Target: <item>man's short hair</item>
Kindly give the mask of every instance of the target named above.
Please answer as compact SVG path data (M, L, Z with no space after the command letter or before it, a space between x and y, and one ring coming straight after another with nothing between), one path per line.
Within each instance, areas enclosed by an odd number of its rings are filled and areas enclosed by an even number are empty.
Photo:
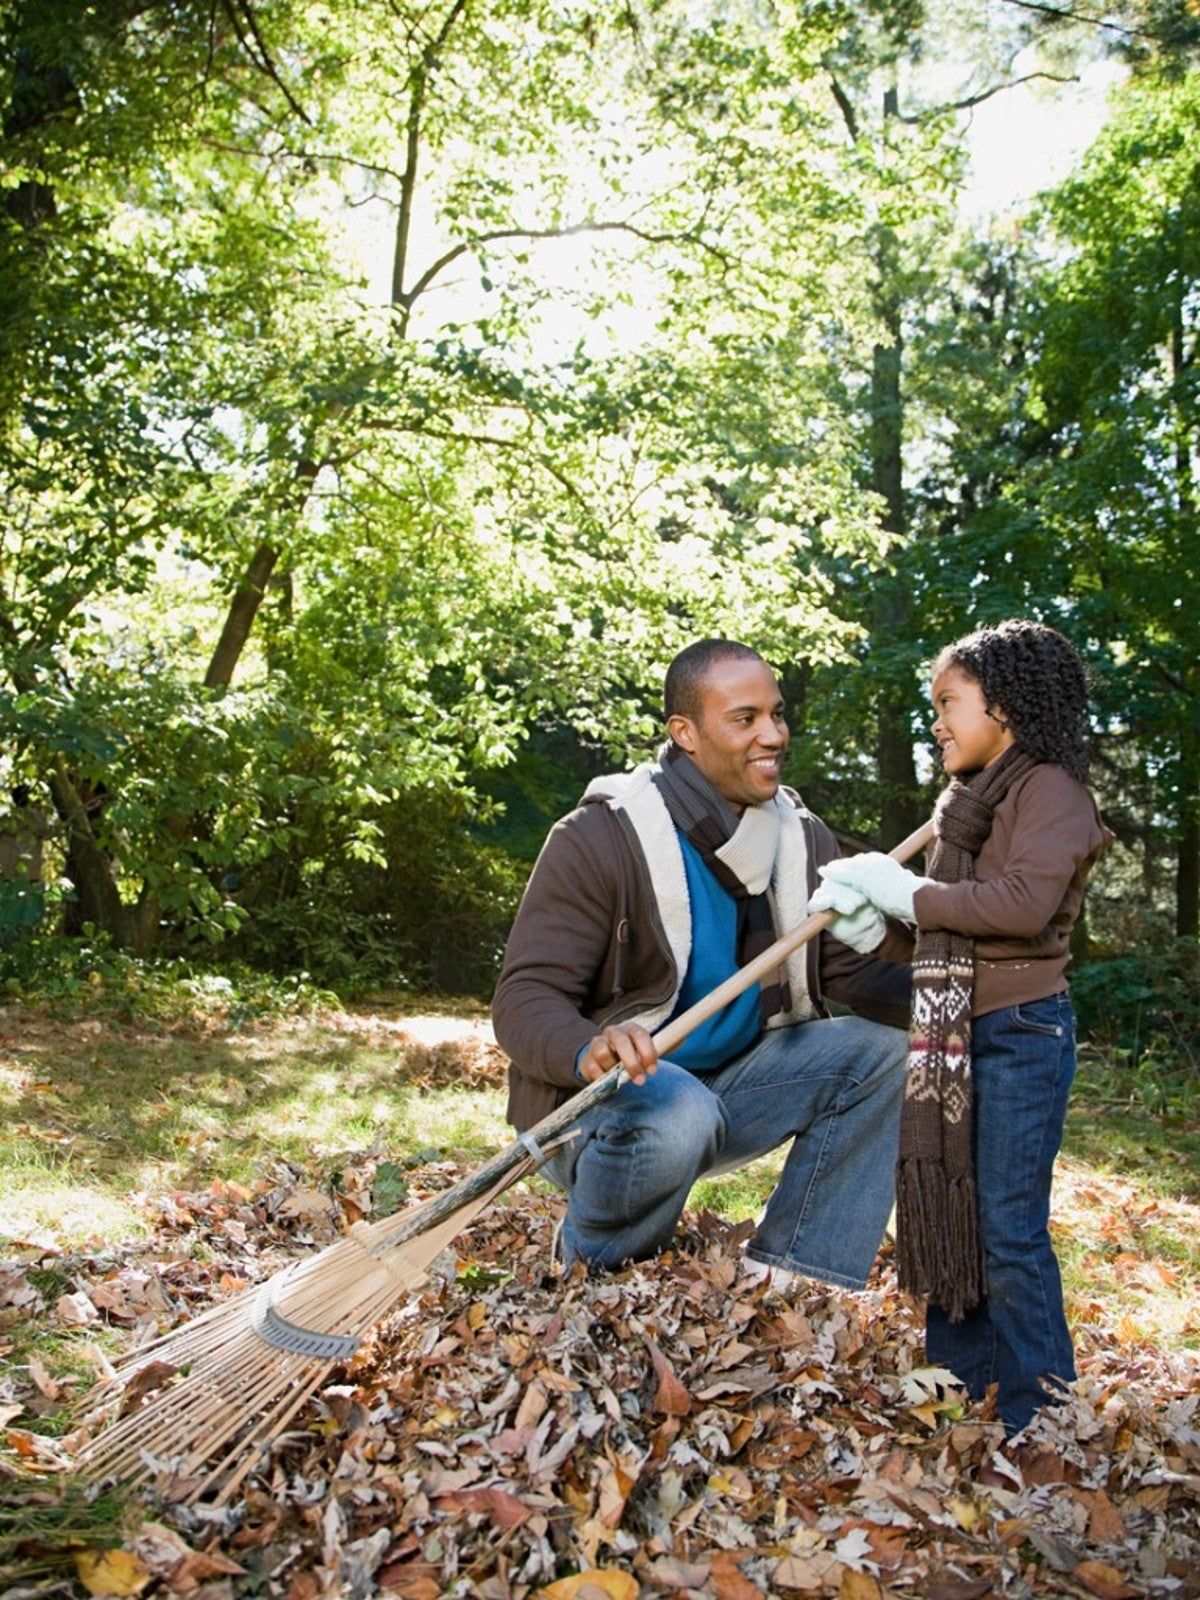
M758 651L737 642L720 638L699 640L680 651L669 665L664 682L664 711L665 721L678 714L695 720L700 714L706 682L711 669L724 658L763 660Z

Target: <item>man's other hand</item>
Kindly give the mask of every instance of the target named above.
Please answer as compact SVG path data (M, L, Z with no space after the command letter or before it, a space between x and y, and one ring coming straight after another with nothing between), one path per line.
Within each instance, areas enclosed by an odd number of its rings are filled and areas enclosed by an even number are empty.
M591 1082L623 1065L631 1081L641 1085L657 1068L658 1056L652 1037L645 1028L635 1023L609 1025L590 1042L577 1060L576 1072L584 1081Z

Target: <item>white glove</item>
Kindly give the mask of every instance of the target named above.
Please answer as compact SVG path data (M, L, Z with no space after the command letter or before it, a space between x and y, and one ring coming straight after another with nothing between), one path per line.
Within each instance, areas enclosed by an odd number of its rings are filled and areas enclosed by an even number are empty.
M882 912L910 923L914 921L914 897L917 890L934 881L910 872L890 857L880 852L871 852L833 861L818 869L825 884L841 884L857 891Z
M839 913L830 924L827 931L834 937L861 954L869 954L878 948L887 933L883 917L864 895L845 884L823 882L810 898L807 908L809 913L833 910Z

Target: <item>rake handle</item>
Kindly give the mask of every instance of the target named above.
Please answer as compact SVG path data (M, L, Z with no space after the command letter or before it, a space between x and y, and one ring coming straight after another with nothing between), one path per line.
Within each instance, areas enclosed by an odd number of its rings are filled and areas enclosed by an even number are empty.
M676 1018L652 1035L659 1057L667 1055L704 1022L833 922L836 911L813 913ZM507 1173L531 1157L529 1145L519 1138L474 1172L417 1208L407 1223L402 1223L388 1239L388 1248L429 1229L493 1185ZM615 1069L594 1080L528 1131L527 1138L539 1146L549 1142L586 1112L609 1097L628 1079L624 1069ZM903 864L931 842L935 828L931 819L889 851L892 858Z

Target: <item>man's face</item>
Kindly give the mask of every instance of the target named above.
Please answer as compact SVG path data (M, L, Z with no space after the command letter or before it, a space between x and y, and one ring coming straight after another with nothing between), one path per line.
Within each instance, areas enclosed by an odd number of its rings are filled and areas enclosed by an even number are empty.
M673 716L667 724L671 738L692 757L698 769L739 814L747 806L771 800L778 788L789 737L779 685L770 669L761 660L731 657L717 660L708 672L697 717Z

